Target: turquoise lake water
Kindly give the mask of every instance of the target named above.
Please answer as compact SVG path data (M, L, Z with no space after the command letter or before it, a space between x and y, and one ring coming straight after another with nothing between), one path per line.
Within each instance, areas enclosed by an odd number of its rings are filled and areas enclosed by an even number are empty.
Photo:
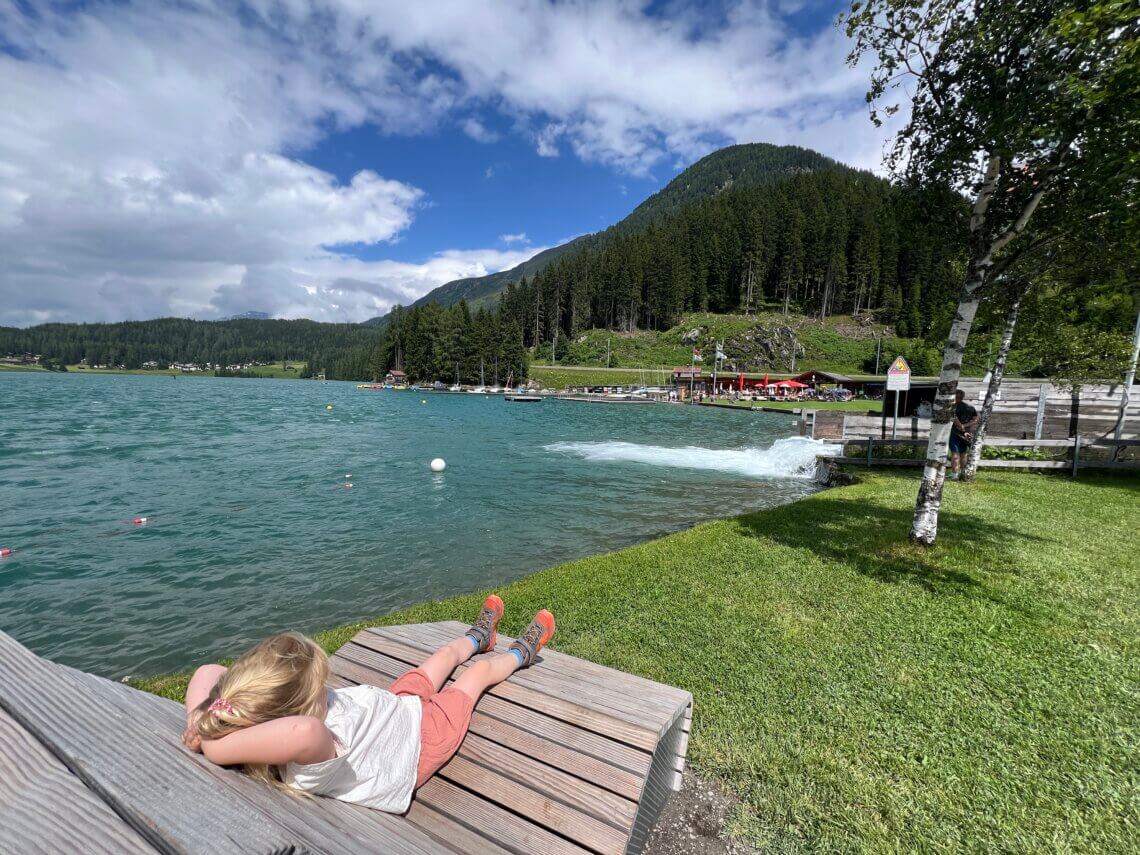
M0 561L0 628L42 655L112 677L160 672L234 653L278 628L316 630L381 614L412 603L496 585L562 561L622 547L708 519L793 500L818 489L805 475L819 447L795 437L789 416L668 405L632 406L545 401L540 404L510 404L499 397L358 390L353 384L212 378L0 373L0 547L14 550ZM429 471L434 456L448 461L443 475Z

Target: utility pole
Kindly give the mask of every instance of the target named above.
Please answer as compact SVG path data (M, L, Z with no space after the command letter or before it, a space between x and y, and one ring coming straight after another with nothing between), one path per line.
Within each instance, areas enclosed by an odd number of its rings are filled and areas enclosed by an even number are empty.
M1134 336L1132 355L1128 370L1126 374L1122 393L1120 410L1114 432L1114 439L1120 441L1126 416L1126 411L1131 399L1131 388L1135 381L1135 375L1137 362L1140 357L1140 313L1138 313ZM1113 456L1115 460L1119 454L1120 446L1115 446Z
M877 341L875 371L876 377L879 373L881 348L882 336L881 334L876 337Z
M611 337L607 336L607 352L606 365L608 369L610 366L610 360L611 348L610 350Z

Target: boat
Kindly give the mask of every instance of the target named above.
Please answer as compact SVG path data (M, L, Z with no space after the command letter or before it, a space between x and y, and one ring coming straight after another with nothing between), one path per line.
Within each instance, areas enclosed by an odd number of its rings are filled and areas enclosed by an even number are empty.
M487 394L487 387L479 386L466 391L470 394Z
M538 395L518 394L506 394L504 397L506 401L515 402L541 402L544 398Z
M457 383L448 388L448 392L463 392L462 387Z

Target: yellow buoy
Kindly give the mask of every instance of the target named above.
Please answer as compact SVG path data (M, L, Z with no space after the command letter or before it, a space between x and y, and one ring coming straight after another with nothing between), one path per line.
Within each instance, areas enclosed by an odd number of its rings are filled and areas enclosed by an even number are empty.
M326 406L326 410L333 410L333 406L331 404Z
M425 400L421 400L421 404L426 404L426 398Z

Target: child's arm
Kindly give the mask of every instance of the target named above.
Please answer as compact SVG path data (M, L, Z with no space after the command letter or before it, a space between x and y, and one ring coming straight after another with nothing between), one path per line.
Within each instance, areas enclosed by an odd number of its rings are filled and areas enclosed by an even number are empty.
M282 765L291 762L303 764L317 763L334 758L336 754L333 734L320 719L310 716L288 716L248 727L215 740L202 740L201 749L210 762L220 765L255 764Z
M186 729L183 735L183 743L191 750L196 752L201 751L201 740L197 733L196 725L201 713L200 708L216 684L227 672L228 668L215 664L202 665L196 670L189 683L185 694L186 718Z
M186 690L185 701L187 713L192 712L204 702L213 688L227 672L227 668L217 664L208 664L199 667L193 675Z

